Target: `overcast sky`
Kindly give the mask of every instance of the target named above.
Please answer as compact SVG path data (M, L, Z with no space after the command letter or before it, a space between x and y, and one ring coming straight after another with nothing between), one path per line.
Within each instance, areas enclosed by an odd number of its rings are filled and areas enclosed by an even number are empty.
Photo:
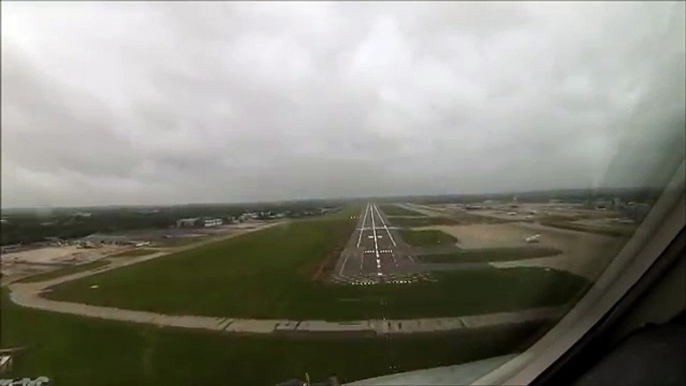
M72 2L66 3L2 2L2 207L243 201L376 195L465 193L562 188L638 185L661 182L685 153L685 3L467 3L253 3Z

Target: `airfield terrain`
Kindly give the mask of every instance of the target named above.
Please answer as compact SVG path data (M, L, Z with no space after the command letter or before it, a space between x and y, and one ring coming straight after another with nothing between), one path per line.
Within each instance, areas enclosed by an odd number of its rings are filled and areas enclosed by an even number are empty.
M607 235L607 223L598 233L593 231L600 220L566 207L567 222L579 214L585 222L584 231L546 225L549 214L536 218L507 214L504 210L474 211L447 205L383 204L368 203L361 207L345 207L315 218L268 222L178 246L102 249L95 258L84 259L78 264L41 273L18 276L3 288L3 342L18 344L35 341L43 330L57 331L65 337L85 331L94 344L117 353L118 342L104 339L96 330L125 335L127 331L150 331L148 326L171 327L180 332L154 333L155 339L205 350L216 350L180 331L203 331L236 340L228 345L276 354L277 344L299 352L307 365L286 362L280 372L264 379L274 383L295 371L326 375L338 370L342 381L401 371L482 358L521 350L560 318L616 254L627 238ZM75 378L66 362L59 371L48 366L54 359L42 351L17 368L40 369L72 384L85 384L94 377ZM351 364L349 352L365 349L379 366L368 367ZM457 351L443 351L445 337L461 342ZM324 365L304 352L320 351L331 365ZM167 372L180 364L160 360L154 366ZM109 363L95 363L84 357L96 370L114 371ZM19 322L34 312L43 323L34 324ZM171 347L161 345L153 350L166 358ZM130 351L137 352L149 343L131 343ZM146 328L111 325L123 321ZM432 353L417 361L416 350ZM12 264L22 264L21 255L13 255ZM239 378L246 384L254 369ZM146 378L170 382L169 377ZM192 361L199 368L209 365ZM39 252L29 256L48 256Z

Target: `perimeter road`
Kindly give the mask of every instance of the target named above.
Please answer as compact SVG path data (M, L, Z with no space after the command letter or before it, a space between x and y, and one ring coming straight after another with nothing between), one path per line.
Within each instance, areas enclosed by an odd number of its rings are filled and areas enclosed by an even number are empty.
M226 317L215 317L191 315L177 315L161 314L145 311L130 310L51 300L40 297L40 293L46 288L60 283L102 272L96 269L77 274L63 277L44 282L28 283L10 283L10 300L20 306L48 311L103 319L147 324L149 325L220 331L239 334L280 334L292 332L309 333L369 333L379 335L423 333L433 333L542 320L555 320L565 315L565 307L550 307L529 309L520 311L473 315L457 317L411 319L399 320L377 319L334 322L321 320L306 320L300 321L272 319L245 319Z

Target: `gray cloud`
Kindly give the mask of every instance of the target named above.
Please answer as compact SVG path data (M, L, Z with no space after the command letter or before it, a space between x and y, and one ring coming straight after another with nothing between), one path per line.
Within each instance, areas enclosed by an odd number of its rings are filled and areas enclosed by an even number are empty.
M2 3L2 206L211 202L397 194L428 194L661 184L685 154L685 3L441 3L103 3L11 3Z

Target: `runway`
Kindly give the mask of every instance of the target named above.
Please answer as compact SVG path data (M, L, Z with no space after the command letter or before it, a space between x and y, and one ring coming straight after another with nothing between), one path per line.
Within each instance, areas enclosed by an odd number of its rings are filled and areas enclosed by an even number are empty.
M356 229L338 260L333 281L346 282L354 284L375 284L381 282L400 283L414 281L428 274L415 271L415 262L408 249L402 241L397 231L388 221L384 213L373 203L368 203L360 215Z

